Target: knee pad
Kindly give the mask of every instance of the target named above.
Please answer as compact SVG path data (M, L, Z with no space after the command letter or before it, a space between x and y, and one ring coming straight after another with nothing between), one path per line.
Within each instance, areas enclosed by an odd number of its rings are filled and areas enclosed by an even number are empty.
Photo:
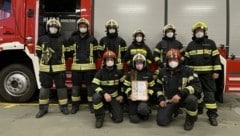
M165 118L160 118L162 117L159 118L158 116L156 121L159 126L168 126L170 124L170 120L169 120Z
M148 104L146 103L141 103L139 105L138 104L137 113L144 116L148 116L149 115L149 111Z
M185 100L186 106L187 109L192 110L193 110L197 109L198 101L197 97L193 95L189 95Z

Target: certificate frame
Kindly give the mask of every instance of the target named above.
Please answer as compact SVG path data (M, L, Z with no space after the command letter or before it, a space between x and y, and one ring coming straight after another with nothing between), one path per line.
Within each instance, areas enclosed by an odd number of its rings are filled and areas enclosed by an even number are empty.
M146 81L133 81L131 82L132 88L131 99L132 101L136 101L141 100L139 101L144 101L148 100L148 92L147 94L148 90L148 82Z

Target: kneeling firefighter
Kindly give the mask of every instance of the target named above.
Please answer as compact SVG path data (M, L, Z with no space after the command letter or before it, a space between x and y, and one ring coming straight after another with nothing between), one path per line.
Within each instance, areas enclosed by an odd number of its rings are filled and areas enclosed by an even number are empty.
M122 71L117 69L117 59L116 55L113 51L107 50L103 55L103 68L99 71L96 74L92 82L93 90L94 88L95 92L93 96L93 107L95 112L96 122L96 128L101 128L103 124L105 113L105 111L106 107L109 111L111 116L112 121L116 123L119 123L123 121L123 112L121 104L123 101L123 93L121 87L124 77L122 73Z
M159 103L159 107L156 120L158 125L162 126L166 126L169 125L172 120L173 115L177 112L179 108L185 108L186 114L185 122L184 127L185 130L190 130L194 127L194 123L197 119L198 98L197 96L202 93L201 92L201 84L198 78L197 74L194 73L192 69L184 65L181 65L180 60L181 62L181 55L179 50L175 49L170 49L166 54L166 59L167 63L166 67L162 68L159 73L157 79L156 84L157 92L157 96Z

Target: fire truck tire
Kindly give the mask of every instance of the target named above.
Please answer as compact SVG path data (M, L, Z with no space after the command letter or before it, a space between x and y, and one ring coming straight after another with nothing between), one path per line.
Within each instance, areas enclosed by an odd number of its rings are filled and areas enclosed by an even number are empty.
M36 90L36 82L34 74L29 68L23 65L19 64L12 64L8 66L1 70L0 75L0 92L1 98L2 98L8 102L25 102L30 100Z

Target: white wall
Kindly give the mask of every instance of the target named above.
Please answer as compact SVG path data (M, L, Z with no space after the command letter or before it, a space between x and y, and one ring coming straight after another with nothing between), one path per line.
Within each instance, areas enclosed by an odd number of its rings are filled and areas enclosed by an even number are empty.
M230 48L229 51L229 55L233 54L232 53L238 56L239 59L240 57L240 7L239 7L240 5L240 1L238 0L230 0L230 39L229 37L230 41L229 44Z
M156 45L158 41L160 41L162 34L162 30L164 23L164 0L95 0L94 15L94 33L98 40L102 37L106 35L105 32L105 24L108 19L112 18L118 21L119 25L120 25L119 30L119 35L124 38L129 46L132 41L132 35L135 29L140 28L142 28L146 34L146 43L153 49Z
M226 0L168 0L168 22L176 25L177 29L178 36L177 37L184 45L188 44L192 37L192 34L191 29L193 24L198 21L203 21L207 23L209 28L208 31L209 38L214 40L215 41L217 45L222 44L226 44Z

